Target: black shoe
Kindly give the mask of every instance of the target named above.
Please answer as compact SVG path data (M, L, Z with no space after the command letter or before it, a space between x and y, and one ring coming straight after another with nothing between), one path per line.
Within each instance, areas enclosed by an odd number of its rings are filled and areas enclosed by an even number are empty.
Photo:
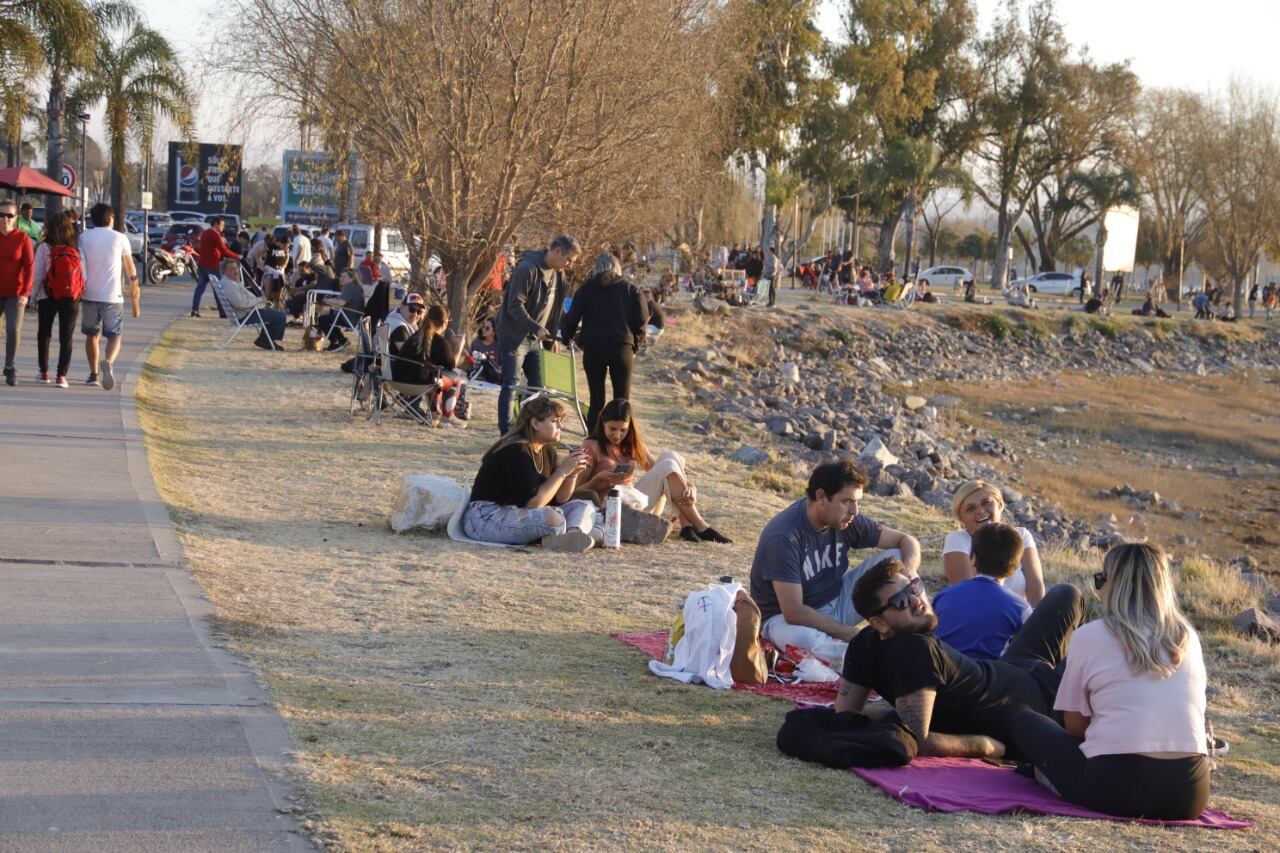
M266 338L258 337L254 342L255 346L267 350L273 349L272 345Z
M732 544L732 540L721 534L713 528L709 526L703 531L696 534L702 541L707 541L722 544Z
M685 541L699 543L703 541L691 525L687 525L681 528L679 536L680 539Z
M190 317L195 318L199 318L202 316L198 310L192 310L190 313Z
M18 384L16 368L14 367L4 367L4 373L6 384L10 386L15 386Z
M343 338L335 342L331 343L328 349L329 352L338 352L346 349L349 345L349 340Z
M100 386L99 373L91 373L85 382L85 385L90 386Z

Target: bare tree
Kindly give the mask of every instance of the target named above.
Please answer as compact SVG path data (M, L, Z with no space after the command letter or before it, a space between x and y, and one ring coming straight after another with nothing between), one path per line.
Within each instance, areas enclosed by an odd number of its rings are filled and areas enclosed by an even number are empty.
M437 254L448 276L447 297L455 331L466 332L470 308L502 248L518 238L527 246L563 229L576 232L589 246L622 222L634 228L634 214L680 182L682 173L705 162L699 148L714 141L718 120L712 97L718 72L715 23L720 8L710 0L369 0L238 0L246 62L263 95L290 103L331 154L357 153L365 165L360 207L376 221L400 226L417 255Z

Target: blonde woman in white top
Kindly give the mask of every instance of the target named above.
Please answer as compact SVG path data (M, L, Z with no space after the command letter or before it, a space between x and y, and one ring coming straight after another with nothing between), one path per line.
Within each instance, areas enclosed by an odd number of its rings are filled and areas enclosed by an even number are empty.
M1200 644L1194 629L1178 607L1167 557L1159 548L1145 543L1124 543L1110 550L1093 582L1102 602L1103 617L1075 630L1054 705L1063 716L1063 725L1035 711L1019 711L1012 720L1012 736L1017 751L1034 765L1036 778L1070 802L1112 815L1165 820L1191 820L1201 815L1209 798L1210 776L1205 729L1206 675Z
M985 524L1002 522L1005 505L1000 490L984 480L973 480L962 485L953 496L953 514L963 529L947 534L943 548L943 567L949 584L953 584L975 577L975 572L970 561L972 534ZM1023 540L1023 553L1018 571L1004 580L1004 587L1024 599L1034 608L1045 595L1044 577L1035 540L1026 528L1018 527Z

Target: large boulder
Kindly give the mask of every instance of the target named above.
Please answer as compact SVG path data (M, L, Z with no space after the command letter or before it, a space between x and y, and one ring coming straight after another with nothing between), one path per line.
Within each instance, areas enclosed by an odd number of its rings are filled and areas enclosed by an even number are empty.
M892 453L879 437L873 437L864 448L860 455L862 461L873 460L879 463L879 467L885 467L899 463L899 458Z
M1265 611L1259 608L1250 608L1233 617L1232 624L1239 633L1265 641L1273 644L1280 643L1280 624Z
M453 479L433 474L405 475L393 505L390 521L392 529L399 534L412 529L420 529L433 532L445 530L449 520L459 506L469 499L468 491Z
M770 458L768 453L761 449L745 445L732 453L729 458L733 461L753 467L768 462Z

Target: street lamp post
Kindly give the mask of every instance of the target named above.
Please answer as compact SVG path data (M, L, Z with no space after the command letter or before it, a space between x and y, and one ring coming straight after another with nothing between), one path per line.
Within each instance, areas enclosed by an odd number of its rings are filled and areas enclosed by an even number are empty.
M88 113L82 113L77 116L81 124L80 169L79 176L80 174L81 188L79 194L81 202L81 218L83 222L85 215L85 201L87 197L85 190L87 186L86 159L86 146L87 126L90 116Z

